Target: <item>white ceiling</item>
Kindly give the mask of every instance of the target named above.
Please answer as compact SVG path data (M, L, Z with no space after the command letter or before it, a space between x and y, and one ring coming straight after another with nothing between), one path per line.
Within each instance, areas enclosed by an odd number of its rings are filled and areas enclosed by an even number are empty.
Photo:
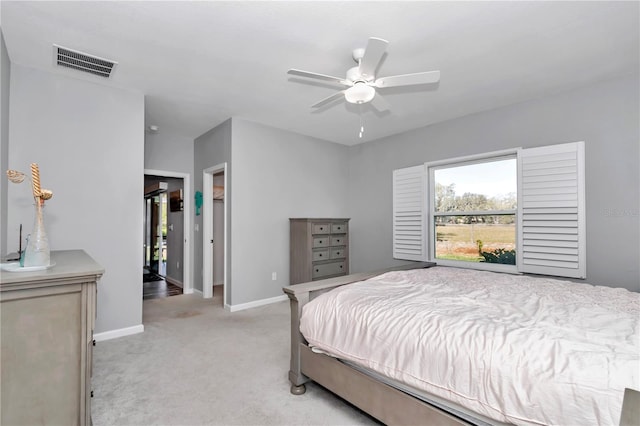
M358 144L359 107L341 102L314 112L309 106L340 89L328 83L310 84L285 73L291 67L342 77L352 65L351 50L364 46L371 35L390 41L377 77L440 69L441 81L436 87L388 88L383 93L392 110L384 115L365 105L361 110L367 141L468 114L479 112L639 71L639 2L178 2L32 2L3 0L0 4L1 26L12 63L140 91L145 95L146 125L158 125L161 131L194 138L233 116L348 145ZM110 81L53 66L53 43L119 62Z

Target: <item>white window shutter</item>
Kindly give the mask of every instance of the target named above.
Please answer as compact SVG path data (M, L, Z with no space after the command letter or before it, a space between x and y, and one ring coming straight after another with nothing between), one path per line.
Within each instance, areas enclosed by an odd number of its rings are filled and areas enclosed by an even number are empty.
M571 143L519 150L518 155L518 241L517 260L518 268L521 272L579 278L585 278L586 272L584 154L584 142Z
M416 261L428 261L426 246L427 239L426 218L426 173L424 165L423 165L393 171L393 258Z

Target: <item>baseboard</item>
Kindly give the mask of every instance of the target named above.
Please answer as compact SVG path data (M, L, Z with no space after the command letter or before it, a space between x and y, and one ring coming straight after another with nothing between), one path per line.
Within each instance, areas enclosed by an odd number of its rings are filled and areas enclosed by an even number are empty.
M136 326L118 329L94 334L93 337L96 342L104 341L126 336L144 332L144 325L141 324Z
M192 289L192 293L194 293L200 295L201 297L203 296L203 292L201 290L197 289L193 288L195 289Z
M177 286L183 288L184 288L183 284L182 282L172 278L168 276L166 276L165 279L166 282Z
M225 305L225 309L228 306L228 310L231 312L234 312L266 305L288 300L288 295L283 295L265 299L263 299L251 302L236 305Z

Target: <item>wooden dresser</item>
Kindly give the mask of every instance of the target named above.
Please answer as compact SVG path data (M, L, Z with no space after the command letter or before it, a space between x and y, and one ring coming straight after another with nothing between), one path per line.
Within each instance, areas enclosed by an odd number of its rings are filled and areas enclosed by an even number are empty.
M290 283L294 284L349 274L349 245L348 228L350 218L290 218Z
M82 250L51 251L51 261L56 265L46 270L35 272L0 272L0 309L1 331L0 345L1 367L1 402L0 423L8 425L40 425L49 424L72 425L91 425L91 387L93 332L95 322L97 281L105 270Z

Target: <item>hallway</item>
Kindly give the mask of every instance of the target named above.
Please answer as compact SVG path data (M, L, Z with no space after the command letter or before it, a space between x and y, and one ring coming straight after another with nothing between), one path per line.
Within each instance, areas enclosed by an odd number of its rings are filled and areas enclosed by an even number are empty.
M183 289L176 285L167 282L161 276L151 273L145 273L143 276L143 300L162 298L183 294Z

